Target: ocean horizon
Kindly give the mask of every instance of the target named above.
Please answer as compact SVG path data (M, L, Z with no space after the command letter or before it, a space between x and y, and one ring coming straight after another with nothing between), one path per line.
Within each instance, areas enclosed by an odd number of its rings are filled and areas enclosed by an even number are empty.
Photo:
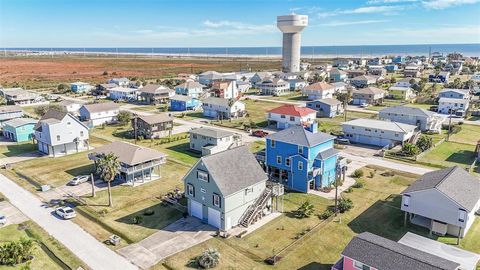
M111 47L84 47L47 48L45 47L12 47L3 49L6 51L27 52L34 53L75 53L124 54L161 55L202 56L219 56L262 57L275 57L281 55L282 47L178 47L121 47L117 48ZM480 56L480 44L423 44L401 45L356 45L322 46L302 46L301 51L302 57L307 58L356 57L371 57L389 55L409 55L413 56L422 55L437 52L444 54L455 52L461 53L467 56Z

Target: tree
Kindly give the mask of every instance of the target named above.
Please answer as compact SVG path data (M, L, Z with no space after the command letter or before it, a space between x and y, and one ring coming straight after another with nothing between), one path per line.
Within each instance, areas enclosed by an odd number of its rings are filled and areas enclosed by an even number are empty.
M124 125L128 124L132 117L132 114L130 112L126 111L120 111L117 116L118 122L119 122L123 125Z
M55 110L63 112L65 112L65 108L57 104L51 104L49 105L41 105L34 108L34 112L36 115L41 116L45 115L49 110Z
M298 208L296 212L296 216L300 218L303 218L311 216L314 212L315 208L313 204L312 204L307 200Z
M220 259L220 254L217 249L209 248L202 253L202 255L198 256L196 260L197 264L201 267L205 269L208 269L216 267L219 263Z
M103 154L99 155L99 157L96 162L96 172L103 180L107 182L108 186L109 206L112 207L113 205L111 190L111 183L115 178L115 176L119 173L120 167L120 163L117 156L112 153L107 154Z
M348 198L343 198L339 201L338 206L338 208L340 213L343 213L353 208L353 202Z
M402 148L402 152L407 155L410 156L414 156L420 153L420 148L415 145L411 143L405 143Z
M71 90L71 89L70 85L63 83L61 84L59 84L55 92L54 90L54 93L58 94L62 94L66 93Z
M395 84L396 82L396 78L392 76L390 80L390 83Z
M8 242L0 245L0 265L6 265L13 266L27 261L31 259L33 254L33 251L35 247L35 243L32 239L22 238L18 241Z
M431 137L424 135L417 140L416 145L422 152L427 150L431 148L433 145L433 141L432 137Z

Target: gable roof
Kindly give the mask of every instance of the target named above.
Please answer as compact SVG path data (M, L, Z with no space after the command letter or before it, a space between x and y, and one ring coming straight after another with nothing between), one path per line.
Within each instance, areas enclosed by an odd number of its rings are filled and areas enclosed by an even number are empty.
M0 106L0 113L4 113L19 112L23 112L23 110L20 106L16 105L3 105L5 106Z
M272 140L288 143L290 144L306 146L308 147L317 145L333 139L336 137L322 132L318 132L314 133L300 126L294 126L269 135L265 138Z
M50 124L57 123L61 122L66 115L68 114L67 112L54 109L49 109L41 118L37 123L34 128L35 130L42 131L37 129L41 127L41 123L46 123Z
M460 266L459 264L442 258L416 249L396 242L367 232L363 232L353 238L343 250L342 255L353 259L377 269L399 270L408 269L437 270L455 270Z
M117 103L111 102L107 102L103 103L98 103L86 104L82 106L90 113L93 113L107 111L116 110L120 108L120 107Z
M7 125L12 127L15 128L25 125L30 124L35 124L39 121L38 120L30 118L16 118L4 122L3 125L5 126Z
M468 99L456 98L440 97L438 101L440 103L446 102L451 103L459 103L466 104L470 102Z
M339 154L339 151L337 149L333 148L329 148L321 152L319 152L316 158L317 159L321 160L325 160L329 158L338 154Z
M139 91L142 93L156 94L173 92L173 90L165 86L156 84L147 84L147 85L140 89Z
M360 75L362 76L358 76L351 79L352 80L368 80L366 81L371 80L376 80L377 78L373 76L365 75Z
M342 102L336 99L332 98L326 98L324 99L319 99L307 102L307 104L310 103L321 103L326 104L332 106L338 105L343 103Z
M352 120L345 122L344 122L340 125L349 125L362 127L375 129L382 130L387 130L397 132L409 132L414 130L418 127L416 126L402 123L393 121L388 121L373 119L360 118Z
M287 104L282 106L281 106L268 111L268 113L282 114L285 115L297 116L302 117L314 113L316 114L316 111L309 108L304 107L300 107L293 105Z
M438 93L453 92L460 94L467 95L469 94L469 90L467 89L457 89L449 88L445 88L443 89Z
M322 81L323 82L319 82L308 85L303 88L304 90L317 91L321 91L334 90L335 88L335 86L326 82Z
M352 93L354 94L385 94L386 92L385 90L377 88L378 87L365 87L367 88L363 88L357 89L357 90Z
M117 156L119 161L126 164L130 165L134 165L149 161L151 160L165 158L166 156L165 154L155 150L148 148L132 144L122 141L116 141L106 145L105 145L95 149L93 152L99 154L107 154L112 153Z
M203 157L199 160L207 169L209 174L219 189L223 196L228 196L260 182L269 180L267 176L253 155L246 146L241 146L239 147Z
M146 115L142 116L140 115L137 117L150 125L160 123L166 122L173 121L173 117L170 116L164 113L160 114L156 114L145 116Z
M194 81L188 81L186 82L181 84L175 87L177 88L190 89L201 88L206 87L198 82Z
M207 127L202 127L198 128L195 128L189 131L190 134L195 134L208 137L217 138L222 138L234 135L235 133L228 131L220 129L216 129Z
M410 107L406 106L395 106L393 107L388 107L383 109L378 112L381 113L387 113L400 114L409 116L415 116L430 117L435 115L435 113L421 108Z
M174 100L183 101L187 102L193 99L191 96L183 95L179 95L177 94L170 98L170 100Z
M403 194L431 189L436 189L448 197L467 210L472 211L480 199L480 179L468 173L462 168L458 166L447 168L426 173L418 179L402 192Z
M238 101L234 99L228 99L216 97L209 97L203 100L204 105L205 104L210 104L222 106L226 107L230 107L237 102L243 103L240 101Z

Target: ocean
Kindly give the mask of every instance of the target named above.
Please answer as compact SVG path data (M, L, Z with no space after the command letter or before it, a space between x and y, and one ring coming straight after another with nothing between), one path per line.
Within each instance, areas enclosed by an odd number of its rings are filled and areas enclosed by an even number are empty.
M422 44L420 45L363 45L341 46L302 46L301 51L302 57L322 58L343 57L366 57L390 55L427 55L431 52L439 52L445 54L456 52L461 53L466 56L480 56L480 44ZM88 53L125 54L137 54L197 56L213 56L266 57L273 57L281 55L281 47L211 47L183 48L149 48L145 47L125 48L91 48L4 48L5 51L18 51L48 53Z

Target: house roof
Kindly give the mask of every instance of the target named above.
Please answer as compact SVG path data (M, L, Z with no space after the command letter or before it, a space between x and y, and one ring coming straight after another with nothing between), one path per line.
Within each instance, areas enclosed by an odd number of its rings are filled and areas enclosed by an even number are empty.
M116 110L120 108L120 107L117 103L111 102L107 102L103 103L98 103L86 104L82 106L90 113L93 113L107 111Z
M224 76L220 73L215 71L208 71L201 73L199 76L205 79L213 80L216 79L220 79Z
M175 87L177 88L190 89L201 88L206 87L198 82L194 81L188 81L186 82L181 84Z
M67 106L73 104L78 104L80 103L70 100L63 100L58 104L61 106Z
M376 87L366 87L364 88L360 88L353 92L353 94L383 94L381 93L385 94L387 92L384 90L380 89Z
M401 193L403 194L431 189L436 189L463 207L467 210L472 211L480 199L480 179L468 173L462 167L456 166L427 173L422 176Z
M319 153L318 154L316 158L317 159L321 160L325 160L329 158L338 154L340 152L334 148L329 148Z
M217 105L221 106L228 107L232 106L235 102L240 102L233 99L228 99L216 97L209 97L203 100L204 105L205 104L210 104Z
M445 88L443 89L438 93L453 92L461 94L469 94L469 90L467 89L457 89L449 88Z
M206 127L201 127L199 128L195 128L191 130L190 129L190 134L195 134L208 137L217 138L222 138L234 135L235 133L228 131Z
M283 142L296 145L300 145L309 147L317 145L333 139L336 137L322 132L318 132L314 133L300 126L294 126L269 135L266 138L271 140Z
M336 74L345 75L348 73L342 70L340 70L336 68L332 68L329 72L331 74Z
M41 123L43 123L52 124L61 122L62 119L68 114L67 112L54 109L49 109L41 118L36 124L34 128L35 129L39 131L38 128L41 128Z
M312 101L306 103L321 103L326 104L332 106L338 105L342 103L338 100L333 98L327 98L323 99L319 99Z
M335 86L326 82L322 81L323 82L319 82L308 85L304 87L304 90L317 91L322 91L331 90L335 89Z
M31 124L35 124L39 121L38 120L30 118L16 118L4 122L4 126L8 125L9 126L16 128L24 125Z
M438 102L441 103L445 102L452 103L460 103L465 104L469 103L469 101L468 99L454 98L440 97Z
M376 80L377 78L372 76L366 75L360 75L362 76L358 76L351 79L352 81L365 80L367 81L372 80Z
M150 125L159 123L170 122L168 121L173 121L173 117L170 116L165 113L161 113L163 114L156 114L145 116L139 116L137 117Z
M136 88L120 87L113 87L115 88L110 88L109 91L112 92L119 92L130 93L138 91L138 89Z
M165 86L156 84L147 84L147 85L140 89L139 91L142 93L157 94L173 92L174 90L171 89Z
M377 269L399 270L408 269L437 270L456 270L459 266L459 264L442 258L416 249L396 242L376 235L368 232L364 232L354 237L343 250L342 255L363 263Z
M273 109L268 111L268 113L282 114L285 115L297 116L301 117L306 116L310 114L316 113L316 111L309 108L303 107L299 107L294 105L290 105L288 104Z
M228 196L260 182L268 180L267 176L253 155L246 146L242 146L203 157L202 157L200 161L207 169L210 175L215 182L223 196Z
M189 96L185 95L175 95L169 99L172 100L186 101L185 102L192 100L193 98Z
M0 106L0 113L4 113L19 112L23 112L22 108L20 106L14 105L3 105L5 106Z
M128 165L134 165L157 159L165 158L167 156L165 154L155 150L148 148L132 144L122 141L116 141L106 145L102 146L94 150L94 153L101 154L107 154L112 153L117 156L119 161Z
M413 89L409 87L396 86L392 86L387 89L389 90L404 91L412 91Z
M417 127L413 125L406 124L398 122L390 121L386 121L373 119L359 118L342 123L342 126L345 125L359 126L360 127L376 129L381 130L385 130L397 132L409 132L415 130Z
M435 115L435 113L421 108L410 107L406 106L396 106L392 107L388 107L383 109L378 112L381 113L389 113L405 115L414 116L431 117Z
M263 84L271 84L276 86L280 85L284 85L288 84L288 82L280 78L268 78L266 79L260 83Z

